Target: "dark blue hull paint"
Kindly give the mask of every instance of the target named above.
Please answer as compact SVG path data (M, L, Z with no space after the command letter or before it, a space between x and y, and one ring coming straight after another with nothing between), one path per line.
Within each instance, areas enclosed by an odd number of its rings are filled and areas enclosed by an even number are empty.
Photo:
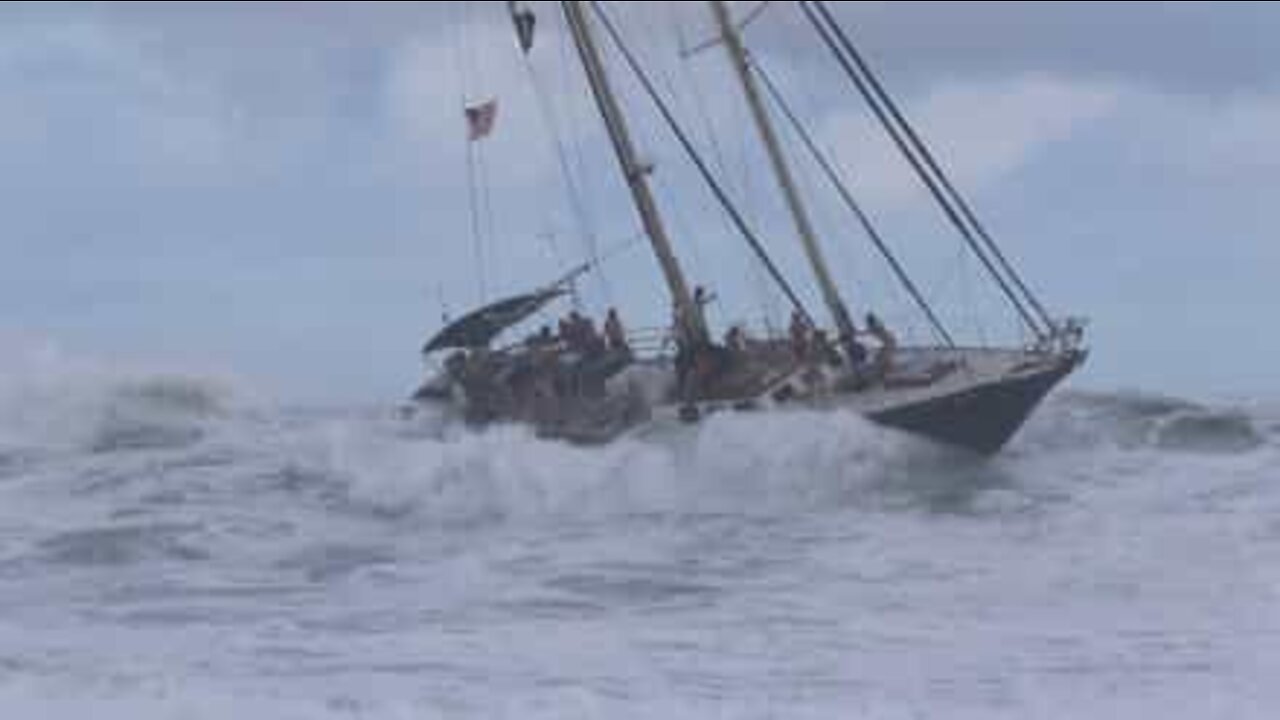
M953 395L870 415L869 419L881 425L920 436L936 442L988 456L996 455L1012 440L1049 393L1083 363L1085 356L1081 354L1062 358L1062 362L1039 373L981 387Z

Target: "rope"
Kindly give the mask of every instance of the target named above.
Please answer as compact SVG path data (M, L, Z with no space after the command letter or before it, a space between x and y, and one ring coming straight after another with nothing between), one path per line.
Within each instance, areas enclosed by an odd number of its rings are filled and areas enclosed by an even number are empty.
M931 149L900 110L897 104L886 90L863 56L849 39L824 2L820 0L815 4L870 83L872 88L892 115L963 215L1031 306L1048 329L1052 330L1054 323L1050 315L1034 293L1029 288L996 241L988 232L969 204L941 167Z
M479 177L475 144L464 134L469 217L473 255L477 283L478 303L483 304L488 300L488 288L481 203L478 188ZM468 78L474 77L470 55L467 44L468 7L460 5L455 8L456 24L464 30L455 35L453 46L457 75L459 79L459 116L464 118L470 104Z
M700 82L697 72L687 61L691 56L681 53L686 61L682 66L693 92L695 111L711 150L711 157L721 178L727 179L733 176L728 163L728 156L720 139L708 102L712 94L705 92L705 84ZM760 305L760 311L766 318L771 317L776 309L769 292L769 288L758 263L752 258L746 258L744 265L746 284L754 290ZM680 38L680 47L686 47L688 43L684 33L684 27L677 16L678 6L668 3L666 7L670 24L674 35ZM749 199L745 206L750 208L750 173L744 172L744 196ZM722 220L728 235L732 236L737 231L729 219L721 214ZM755 13L760 14L768 5L764 2ZM745 129L748 125L744 121L734 125ZM753 217L753 223L759 220Z
M953 348L957 345L951 335L898 259L884 240L882 235L853 195L830 160L818 145L809 130L789 105L772 79L759 62L752 58L751 64L768 93L790 123L851 212L855 215L869 238L888 264L900 282L926 317L936 333L948 346Z
M900 128L893 121L868 83L845 54L846 49L852 48L837 26L829 28L816 13L810 0L802 0L800 5L811 23L876 116L895 144L978 259L996 282L1010 303L1026 324L1040 340L1045 340L1046 333L1005 277L998 269L943 190L912 149ZM845 47L837 40L837 35L843 40Z
M773 278L806 322L812 324L812 317L794 290L778 268L706 164L639 63L598 1L590 0L590 4L618 50L661 114L664 120L724 210L734 222L740 233L768 270Z
M534 65L529 57L525 55L524 64L541 114L549 134L553 152L557 160L558 169L565 187L570 211L577 225L588 258L594 262L599 262L599 244L594 224L588 214L587 205L574 178L569 148L560 127L561 123ZM610 305L614 304L613 290L606 276L602 273L597 276L606 300Z

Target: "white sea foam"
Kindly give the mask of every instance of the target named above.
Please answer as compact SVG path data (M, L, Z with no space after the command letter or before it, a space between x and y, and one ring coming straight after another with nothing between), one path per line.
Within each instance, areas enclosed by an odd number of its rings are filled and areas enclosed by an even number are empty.
M250 396L241 384L231 378L151 367L127 366L72 356L53 343L9 338L0 345L0 451L33 453L90 451L105 452L140 445L179 443L193 434L193 425L215 418L236 406L248 407Z
M696 429L671 429L597 450L544 442L515 427L474 432L429 418L407 421L383 410L280 410L244 401L235 384L182 373L105 370L46 349L11 355L0 398L0 703L12 717L182 718L639 718L860 716L882 718L1269 717L1280 660L1280 514L1275 417L1257 408L1219 408L1133 395L1062 395L1049 404L1005 456L989 463L965 459L839 414L726 415Z

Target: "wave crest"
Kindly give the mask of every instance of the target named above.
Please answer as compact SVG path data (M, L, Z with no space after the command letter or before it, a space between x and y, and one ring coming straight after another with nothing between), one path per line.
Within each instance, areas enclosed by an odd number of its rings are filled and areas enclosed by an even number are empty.
M328 505L395 518L409 517L443 523L490 524L542 518L664 514L735 515L845 506L866 496L866 490L884 484L888 476L904 468L919 449L911 441L879 429L854 416L839 414L789 414L772 416L727 416L713 419L698 429L676 428L601 448L578 448L537 439L525 430L507 427L476 433L433 425L419 433L407 433L390 420L332 419L300 434L287 452L290 459L280 477L291 492L318 493Z
M228 380L144 369L120 368L69 357L49 344L5 349L7 353L5 372L0 377L0 455L8 457L79 452L102 453L183 447L199 442L208 423L226 416L237 399L236 385Z
M1086 450L1109 447L1122 449L1229 455L1253 452L1271 444L1275 434L1275 427L1269 430L1265 420L1244 409L1211 407L1188 401L1137 393L1099 394L1067 393L1051 402L1028 429L1024 441L1029 448Z

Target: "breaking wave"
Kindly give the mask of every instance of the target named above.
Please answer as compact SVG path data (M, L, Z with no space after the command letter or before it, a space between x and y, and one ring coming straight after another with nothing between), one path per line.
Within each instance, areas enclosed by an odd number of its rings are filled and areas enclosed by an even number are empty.
M1130 396L1066 395L1048 404L1006 456L988 463L879 428L853 415L809 413L717 417L698 429L677 428L602 448L583 449L541 440L516 427L473 432L428 418L411 423L377 412L295 417L291 421L252 431L236 445L241 453L259 457L278 490L303 495L328 509L407 521L480 526L547 519L658 514L713 516L817 512L854 506L964 513L1007 510L1025 485L1042 481L1045 468L1076 466L1081 456L1193 455L1217 463L1273 447L1273 429L1245 412Z
M428 417L405 421L389 411L311 411L268 409L246 401L234 382L166 373L129 373L82 367L46 354L0 386L0 480L34 473L45 463L75 462L77 491L108 486L133 494L139 506L232 496L271 498L323 512L438 525L484 526L533 520L658 514L705 515L813 511L867 504L945 512L982 512L984 503L1001 503L1001 491L1014 489L1061 456L1113 452L1236 456L1275 446L1276 424L1254 413L1143 395L1063 394L1046 405L1005 457L990 463L963 457L876 427L849 414L740 415L717 418L695 431L677 427L601 449L583 449L543 441L516 427L474 432ZM59 555L76 555L84 544L74 536L48 550ZM127 527L110 537L133 539ZM1033 460L1035 473L1021 466Z
M297 428L276 447L284 466L277 477L289 491L308 493L336 508L395 518L429 519L434 522L483 525L560 517L576 518L676 513L708 515L772 512L787 508L818 508L849 503L893 466L896 457L907 457L907 443L856 418L843 416L801 415L785 417L717 419L694 433L620 442L606 448L584 449L540 440L518 427L473 432L431 424L408 429L391 418L330 418Z
M227 386L218 381L174 375L135 378L124 375L42 381L6 389L0 399L0 449L7 453L80 452L104 454L130 450L160 449L191 446L203 439L208 423L226 416L231 396Z
M5 355L0 371L0 473L41 458L92 455L107 456L122 452L190 448L200 444L215 424L231 419L237 408L247 407L242 387L232 380L171 371L113 366L72 357L50 344L19 343L14 346L1 345Z
M1279 433L1280 426L1261 411L1208 406L1188 401L1138 393L1113 394L1067 393L1050 402L1029 428L1023 440L1024 446L1035 449L1088 450L1108 448L1132 451L1144 450L1209 455L1234 455L1252 452L1272 444Z
M660 653L681 678L722 665L740 688L760 686L789 699L797 683L795 658L815 657L812 683L829 684L831 667L879 667L872 683L913 698L933 676L985 688L985 679L1037 666L1035 689L1078 694L1081 687L1185 687L1207 668L1268 646L1247 644L1269 605L1267 559L1280 533L1274 475L1280 416L1259 408L1217 407L1135 394L1060 394L1047 403L1007 454L989 462L965 458L838 413L721 416L696 429L666 428L598 450L544 442L515 427L472 432L431 416L405 420L389 409L296 409L255 402L234 382L187 373L110 369L68 362L56 352L0 377L0 575L7 589L0 703L31 717L115 716L420 717L423 695L439 691L447 715L494 716L492 698L512 698L513 715L528 716L529 698L551 687L543 716L564 716L559 688L600 676L600 697L673 699L673 707L636 716L689 716L683 694L724 682L711 673L693 686L649 684L635 673ZM941 621L948 634L944 649L924 636ZM930 703L955 708L950 681ZM859 703L834 696L826 717ZM850 639L847 651L831 647L834 635ZM743 715L757 699L743 692ZM1064 616L1077 631L1060 634ZM1202 623L1216 635L1187 631Z

